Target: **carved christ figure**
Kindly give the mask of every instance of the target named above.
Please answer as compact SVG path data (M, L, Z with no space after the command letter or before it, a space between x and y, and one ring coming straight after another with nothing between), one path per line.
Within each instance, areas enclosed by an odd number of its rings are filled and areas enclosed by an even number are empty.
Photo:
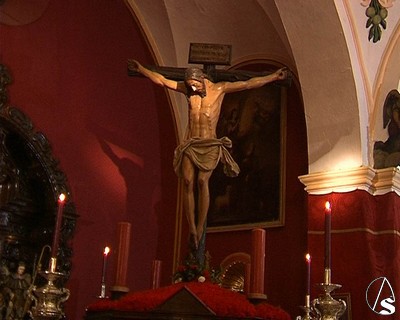
M174 156L174 169L178 176L184 179L184 190L183 207L188 221L191 240L196 249L203 235L210 201L209 188L209 179L220 160L224 165L224 172L229 176L237 176L239 172L239 167L230 155L227 149L231 147L231 141L228 137L217 138L216 130L222 103L225 94L260 87L273 81L286 79L287 71L283 68L269 75L253 77L245 81L228 82L224 81L215 83L209 80L200 68L190 68L186 69L183 82L168 79L159 73L148 69L135 60L128 60L128 66L129 70L137 72L148 78L156 84L184 94L187 98L189 111L189 118L187 130L183 143L176 148ZM197 205L197 222L195 210L196 206L194 194L195 183L197 187L198 194Z

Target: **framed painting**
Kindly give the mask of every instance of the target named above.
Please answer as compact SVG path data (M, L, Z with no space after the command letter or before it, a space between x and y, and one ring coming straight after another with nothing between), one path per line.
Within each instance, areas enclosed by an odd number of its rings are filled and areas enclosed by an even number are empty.
M240 174L234 178L227 177L223 172L223 167L221 162L214 171L210 181L210 205L207 223L208 232L224 231L282 226L284 225L285 165L286 115L286 87L274 84L270 84L260 88L227 94L224 99L217 128L218 137L226 136L232 140L231 154L240 167Z
M338 300L343 300L346 304L346 310L342 316L341 315L340 320L352 320L351 298L351 297L350 293L332 293L332 295L333 299Z

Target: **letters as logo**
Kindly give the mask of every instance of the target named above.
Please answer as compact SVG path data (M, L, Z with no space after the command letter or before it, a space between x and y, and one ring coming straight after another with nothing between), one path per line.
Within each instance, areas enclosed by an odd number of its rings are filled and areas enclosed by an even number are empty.
M366 300L368 305L371 310L378 314L383 315L390 315L395 313L395 306L393 305L395 301L395 296L392 287L390 283L386 277L379 277L370 283L367 289L366 294Z

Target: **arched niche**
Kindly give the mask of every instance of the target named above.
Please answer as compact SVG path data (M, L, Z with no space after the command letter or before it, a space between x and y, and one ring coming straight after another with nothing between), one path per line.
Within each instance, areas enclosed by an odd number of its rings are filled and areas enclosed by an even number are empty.
M58 161L53 157L50 143L43 133L36 131L31 121L22 111L8 103L7 86L11 81L11 76L6 66L0 64L0 247L1 269L14 272L21 262L25 263L27 273L34 274L40 269L47 270L49 261L57 210L57 200L61 192L67 195L67 200L64 207L57 260L57 271L64 272L63 283L67 280L70 274L72 253L71 242L74 233L77 217L75 207L72 201L66 177L58 166Z

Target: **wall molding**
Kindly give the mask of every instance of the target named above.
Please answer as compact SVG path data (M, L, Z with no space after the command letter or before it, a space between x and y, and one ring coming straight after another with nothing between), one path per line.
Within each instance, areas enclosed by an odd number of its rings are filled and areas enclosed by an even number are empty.
M300 176L298 178L303 183L308 194L318 195L327 194L333 192L348 192L356 190L364 190L373 195L380 195L395 191L400 196L400 167L393 167L381 169L375 169L365 166L355 168L331 171L327 172L314 173Z

